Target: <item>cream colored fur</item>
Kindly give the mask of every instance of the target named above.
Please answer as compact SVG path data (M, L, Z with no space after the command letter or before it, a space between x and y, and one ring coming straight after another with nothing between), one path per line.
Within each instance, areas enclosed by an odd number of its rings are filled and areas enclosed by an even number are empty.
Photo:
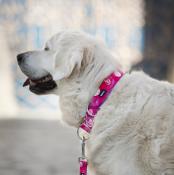
M104 103L96 117L94 126L90 138L87 142L87 147L89 162L90 174L101 175L174 175L174 86L166 82L161 82L151 78L142 72L134 72L132 73L126 73L114 89L105 103ZM49 53L50 61L49 70L44 69L52 74L59 88L49 93L53 93L59 95L60 99L60 107L62 111L62 120L72 126L78 127L82 119L81 115L85 112L90 99L96 92L98 87L104 78L113 71L117 70L120 66L116 61L107 48L89 36L79 32L64 31L54 36L46 43L46 47L48 47L49 51L42 51L42 56L41 61L47 59ZM29 53L28 61L32 60L36 64L39 54L32 55L37 51ZM39 66L40 76L44 73ZM31 69L32 63L29 68L25 65L25 69ZM31 71L30 76L33 76ZM48 55L44 57L43 54Z

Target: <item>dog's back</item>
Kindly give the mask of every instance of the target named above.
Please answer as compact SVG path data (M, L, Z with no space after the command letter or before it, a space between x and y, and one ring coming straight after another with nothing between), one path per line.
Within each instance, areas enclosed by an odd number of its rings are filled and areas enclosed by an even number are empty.
M122 175L126 174L133 175L164 175L162 174L170 175L174 175L174 107L174 86L168 83L155 80L140 72L134 72L131 74L125 75L113 92L102 108L95 121L95 125L89 145L91 149L89 153L92 161L94 165L97 165L97 170L99 174L117 174Z

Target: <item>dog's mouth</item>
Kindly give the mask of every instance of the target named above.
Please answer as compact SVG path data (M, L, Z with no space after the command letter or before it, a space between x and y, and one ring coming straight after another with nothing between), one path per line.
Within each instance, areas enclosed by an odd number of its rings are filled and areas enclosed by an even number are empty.
M37 79L35 79L27 78L25 82L23 83L23 87L28 86L29 86L30 91L31 91L36 94L43 94L47 92L48 91L52 90L57 87L57 85L55 81L53 79L51 74L49 74L41 78Z

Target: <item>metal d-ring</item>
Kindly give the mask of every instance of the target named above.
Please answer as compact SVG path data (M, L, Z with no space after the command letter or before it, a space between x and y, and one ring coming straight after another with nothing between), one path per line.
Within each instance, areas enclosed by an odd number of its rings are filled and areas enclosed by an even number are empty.
M79 130L82 128L78 127L77 131L77 135L79 138L79 139L83 141L84 139L85 141L89 139L89 132L88 134L85 130L83 131L87 134L82 136L81 136L79 132ZM85 136L86 136L86 137L85 138Z

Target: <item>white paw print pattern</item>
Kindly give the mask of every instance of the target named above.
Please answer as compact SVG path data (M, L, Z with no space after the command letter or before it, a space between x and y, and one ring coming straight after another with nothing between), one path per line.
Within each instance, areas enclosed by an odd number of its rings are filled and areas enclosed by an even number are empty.
M90 109L88 110L87 111L90 116L95 116L92 109Z
M111 80L110 79L106 79L105 82L108 86L111 84Z
M114 76L121 77L121 73L117 71L113 73L116 75Z
M92 128L93 124L93 120L92 119L88 119L87 123L88 127Z

